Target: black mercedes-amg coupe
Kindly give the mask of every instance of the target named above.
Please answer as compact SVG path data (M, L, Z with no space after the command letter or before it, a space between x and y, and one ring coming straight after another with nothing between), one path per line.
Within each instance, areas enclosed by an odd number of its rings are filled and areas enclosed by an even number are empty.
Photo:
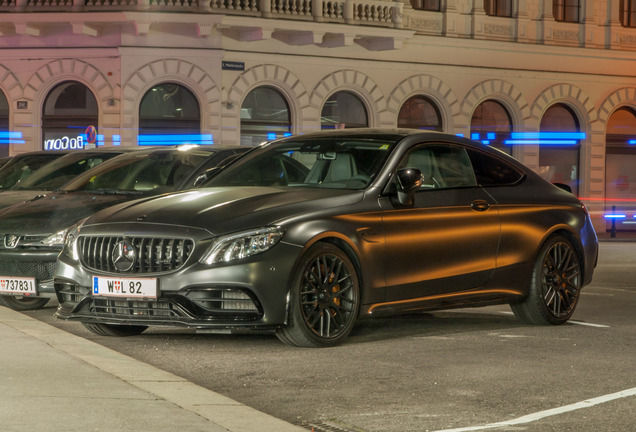
M54 284L59 304L56 317L79 321L98 335L137 335L150 326L182 326L209 331L272 331L286 344L311 347L328 346L342 342L358 319L405 312L507 303L522 321L534 324L562 324L573 315L582 288L592 280L599 246L586 209L574 195L550 183L506 154L485 145L452 135L423 131L352 129L294 136L266 143L224 169L200 189L118 204L91 216L69 230L55 273Z

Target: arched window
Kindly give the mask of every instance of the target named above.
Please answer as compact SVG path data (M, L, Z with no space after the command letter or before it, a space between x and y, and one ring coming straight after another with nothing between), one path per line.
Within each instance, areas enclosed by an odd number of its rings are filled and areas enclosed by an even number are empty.
M9 152L9 140L8 136L9 128L9 107L8 102L6 97L2 91L0 91L0 157L8 156ZM2 135L7 134L6 138Z
M171 145L189 143L211 143L211 139L203 139L200 134L200 109L198 101L192 92L184 86L174 83L162 83L154 86L144 94L141 100L139 111L139 145L160 144Z
M443 130L440 112L435 103L425 96L417 95L408 99L402 106L398 115L398 127L439 131Z
M559 144L548 141L544 144L540 143L539 156L539 173L548 180L554 183L563 183L570 186L574 194L578 194L579 160L580 145L577 139L574 143ZM564 104L559 103L551 106L545 113L541 120L540 127L540 132L580 132L580 127L579 120L571 108Z
M610 117L607 124L606 139L605 193L606 199L606 212L625 213L633 214L635 210L636 192L636 176L633 171L636 166L636 111L630 108L622 107L615 111ZM620 230L636 230L635 218L615 219L616 228ZM607 230L611 229L611 222L608 222Z
M82 149L85 144L85 131L88 126L98 126L98 108L96 99L90 89L83 84L75 81L66 81L55 86L48 94L44 102L42 119L43 143L43 150L54 150L58 149L69 150Z
M362 128L368 126L368 118L367 111L361 99L351 92L345 91L340 91L331 95L325 103L322 109L321 116L321 129L328 129Z
M241 107L241 145L255 146L265 141L270 140L291 134L291 122L289 106L283 95L273 87L263 86L254 89L247 95Z
M477 107L474 112L471 121L471 138L488 144L498 148L512 155L512 146L504 144L506 140L510 139L510 135L513 130L512 120L506 108L499 102L492 100L486 100Z

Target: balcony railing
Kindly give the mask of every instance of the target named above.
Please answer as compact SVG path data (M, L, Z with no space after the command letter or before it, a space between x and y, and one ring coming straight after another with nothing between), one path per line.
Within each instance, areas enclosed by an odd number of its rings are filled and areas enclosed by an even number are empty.
M245 15L271 18L362 25L402 28L403 3L399 1L353 0L0 0L0 13L15 12L55 12L130 11L188 13L208 13L232 15Z

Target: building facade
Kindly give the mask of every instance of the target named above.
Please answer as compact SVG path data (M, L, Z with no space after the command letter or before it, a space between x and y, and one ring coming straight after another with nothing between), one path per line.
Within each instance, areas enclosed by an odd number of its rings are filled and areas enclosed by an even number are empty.
M266 139L330 128L371 127L412 127L461 134L499 147L552 181L569 184L591 210L597 231L636 229L636 0L414 0L392 2L365 0L0 0L0 156L41 149L80 148L94 141L89 127L97 129L97 145L142 145L181 142L255 145Z

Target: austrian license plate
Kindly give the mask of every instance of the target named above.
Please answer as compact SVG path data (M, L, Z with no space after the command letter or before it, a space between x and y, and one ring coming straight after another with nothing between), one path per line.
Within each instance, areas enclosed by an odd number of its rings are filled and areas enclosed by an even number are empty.
M119 278L103 277L93 276L93 296L107 296L133 298L157 298L157 278Z
M36 291L37 285L35 278L10 277L6 276L0 276L0 292L3 293L15 294L24 295L36 295Z

